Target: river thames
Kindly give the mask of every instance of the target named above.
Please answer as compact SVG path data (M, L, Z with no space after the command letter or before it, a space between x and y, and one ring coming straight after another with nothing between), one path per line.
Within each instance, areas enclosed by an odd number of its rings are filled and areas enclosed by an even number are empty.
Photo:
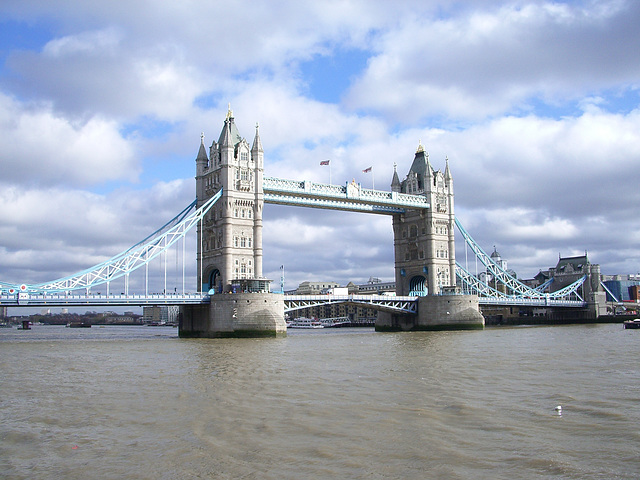
M498 328L464 332L378 333L370 329L290 330L287 337L274 339L178 339L175 327L93 327L88 330L36 325L32 330L0 329L0 477L4 479L325 479L632 479L640 477L640 331L624 330L621 324Z

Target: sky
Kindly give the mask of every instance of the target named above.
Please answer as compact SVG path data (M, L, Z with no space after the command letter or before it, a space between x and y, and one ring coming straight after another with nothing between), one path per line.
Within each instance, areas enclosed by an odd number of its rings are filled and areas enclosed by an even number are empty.
M364 187L389 191L395 163L402 181L421 142L434 168L443 170L448 157L454 181L456 216L486 253L496 249L520 278L529 278L556 264L559 256L587 255L606 274L640 273L640 28L640 2L633 0L516 1L358 0L303 2L296 0L213 2L140 1L4 0L0 5L0 281L26 284L53 280L89 268L140 241L179 212L195 198L195 161L202 131L208 147L219 135L230 104L241 135L251 142L259 122L267 176L338 184L354 180ZM394 280L391 217L293 207L267 205L264 210L263 273L279 284L283 264L286 290L306 280L365 283L370 277ZM457 260L465 265L465 248L457 234ZM195 246L190 250L195 272ZM331 169L319 163L330 159Z

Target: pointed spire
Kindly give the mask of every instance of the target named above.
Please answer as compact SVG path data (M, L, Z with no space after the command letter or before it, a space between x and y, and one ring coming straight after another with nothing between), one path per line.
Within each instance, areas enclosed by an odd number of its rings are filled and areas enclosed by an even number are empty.
M426 160L426 174L429 175L433 175L434 170L430 163L429 156L429 155L427 152L425 156Z
M230 117L228 116L224 123L223 129L218 142L221 147L226 147L233 146L233 143L231 141L231 136Z
M424 148L422 144L421 145L421 140L419 140L419 144L416 151L416 154L424 152Z
M397 165L394 161L394 171L391 184L391 191L394 192L400 192L401 190L401 185L397 172Z
M445 180L451 180L452 178L451 173L449 167L449 160L447 155L445 158L446 162L445 173L444 171Z
M201 136L201 142L196 160L197 161L201 161L208 162L208 158L204 144L204 134L202 131Z
M223 129L221 133L219 138L218 143L220 147L235 147L242 139L235 124L233 113L229 103L227 114L224 123Z
M259 134L259 125L260 124L256 123L256 131L253 143L252 150L252 151L263 152L263 150Z

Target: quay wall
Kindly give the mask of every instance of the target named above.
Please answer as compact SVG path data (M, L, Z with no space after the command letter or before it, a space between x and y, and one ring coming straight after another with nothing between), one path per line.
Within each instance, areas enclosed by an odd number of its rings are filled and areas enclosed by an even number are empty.
M282 294L266 293L231 293L212 296L210 305L186 305L181 307L179 321L179 337L184 338L192 337L201 338L258 337L273 337L286 335L286 324L284 318L284 302Z

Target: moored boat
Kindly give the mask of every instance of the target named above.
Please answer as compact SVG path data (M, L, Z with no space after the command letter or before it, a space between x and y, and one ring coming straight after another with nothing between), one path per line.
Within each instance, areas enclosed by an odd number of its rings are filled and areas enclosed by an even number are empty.
M337 328L347 326L351 323L348 317L339 317L335 318L327 318L319 320L324 328Z
M640 329L640 318L637 318L633 320L627 320L623 322L624 328L627 329Z
M315 319L311 319L302 317L300 317L293 320L294 321L287 322L287 328L313 329L319 329L324 328L321 322Z
M66 327L71 328L91 328L91 323L78 321L79 322L71 322L67 323Z

